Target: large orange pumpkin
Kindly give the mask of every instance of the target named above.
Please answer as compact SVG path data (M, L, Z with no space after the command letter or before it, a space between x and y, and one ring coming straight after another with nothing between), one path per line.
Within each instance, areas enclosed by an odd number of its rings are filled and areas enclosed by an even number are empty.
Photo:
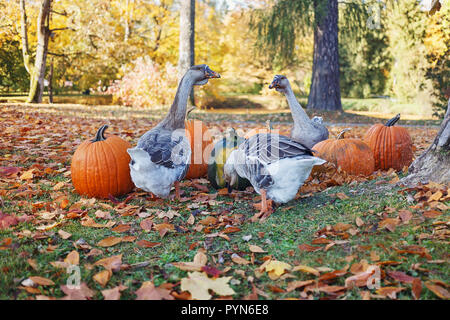
M375 162L373 153L369 146L360 139L348 138L344 138L344 133L349 130L343 130L336 139L327 139L316 144L312 149L318 152L317 156L331 163L333 163L347 173L354 175L363 175L367 176L373 173L375 168Z
M375 159L375 169L377 170L381 169L386 170L393 167L397 171L401 170L405 166L409 166L413 159L413 146L411 138L408 132L404 127L394 126L400 118L400 113L388 121L385 125L381 124L375 124L368 130L363 139L370 147L373 150Z
M191 160L189 168L186 177L187 179L198 178L202 177L206 175L208 170L208 164L209 156L213 147L213 138L209 131L207 127L202 121L198 120L185 120L185 127L186 135L190 141L191 149Z
M130 174L129 163L131 159L126 150L131 147L130 143L117 136L111 135L103 135L108 125L103 125L97 132L96 137L92 140L86 140L79 146L72 157L71 168L72 183L79 194L98 198L108 198L109 195L118 196L128 193L133 189L134 185L131 179Z

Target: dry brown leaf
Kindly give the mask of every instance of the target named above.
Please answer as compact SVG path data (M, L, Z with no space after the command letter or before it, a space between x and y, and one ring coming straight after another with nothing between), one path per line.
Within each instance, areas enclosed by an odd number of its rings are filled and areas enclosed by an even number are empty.
M122 242L122 237L117 237L111 236L113 237L108 237L104 239L103 239L97 243L97 246L106 247L108 247L116 245Z
M75 249L68 254L64 260L64 262L70 265L78 265L79 263L79 254Z
M253 245L249 244L249 248L251 252L258 253L264 253L267 251L265 251L260 247L256 245Z
M52 280L38 276L33 276L28 278L33 281L35 284L45 286L51 286L55 284Z
M107 269L99 272L93 276L93 280L94 280L98 283L104 288L110 279L112 274L112 271L109 269Z

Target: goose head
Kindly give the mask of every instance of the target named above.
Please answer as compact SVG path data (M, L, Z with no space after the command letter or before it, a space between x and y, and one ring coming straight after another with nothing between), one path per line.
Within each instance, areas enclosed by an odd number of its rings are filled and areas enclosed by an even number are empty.
M211 70L209 66L205 64L200 64L202 65L196 65L191 67L188 72L190 76L194 78L195 82L193 83L196 85L203 85L207 83L209 79L214 78L221 78L220 74L212 70Z
M275 75L275 76L271 84L269 85L269 89L271 89L275 88L276 91L284 93L286 92L290 85L288 79L283 75Z

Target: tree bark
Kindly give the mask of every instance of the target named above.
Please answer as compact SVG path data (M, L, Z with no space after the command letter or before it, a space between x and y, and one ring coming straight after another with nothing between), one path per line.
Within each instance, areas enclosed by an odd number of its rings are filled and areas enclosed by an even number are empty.
M312 80L307 108L317 110L342 111L339 78L339 64L338 41L338 0L315 0L314 2L316 23L314 31L314 44L313 65Z
M51 33L49 26L49 22L51 7L51 0L42 0L39 14L37 22L37 46L34 67L31 71L30 76L30 89L27 102L34 103L41 103L44 89L44 80L49 38Z
M433 182L446 184L450 183L450 98L448 104L448 108L438 133L434 141L428 149L412 163L408 170L409 174L399 182L407 185L411 185L421 183L425 184L431 181Z
M24 64L26 71L30 74L32 67L31 68L28 40L27 20L26 9L25 0L20 0L21 23L21 29L22 51L24 63Z
M54 58L51 59L49 74L48 77L48 95L49 103L52 104L53 102L53 80L54 62Z
M195 33L195 0L181 0L180 7L180 22L179 55L178 69L179 79L181 79L185 73L190 67L194 65L194 61L195 53L194 49ZM190 96L190 100L193 106L194 104L194 94L193 89Z

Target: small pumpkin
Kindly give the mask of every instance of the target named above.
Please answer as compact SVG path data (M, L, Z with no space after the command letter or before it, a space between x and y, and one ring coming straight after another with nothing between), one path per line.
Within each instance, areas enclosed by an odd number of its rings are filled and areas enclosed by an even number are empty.
M77 192L81 195L85 195L89 197L104 198L108 198L109 195L118 196L128 193L134 188L130 175L129 163L131 159L127 152L127 148L131 148L131 144L117 136L111 135L104 136L105 131L109 126L104 125L98 130L94 139L84 141L76 150L72 158L71 165L71 172L72 182Z
M351 129L344 129L336 139L327 139L316 144L313 148L318 154L317 156L331 163L333 163L344 171L352 175L363 175L367 176L371 174L375 171L375 161L373 153L370 147L360 139L348 138L344 138L344 133Z
M237 136L236 132L233 130L230 136L224 138L216 143L212 152L209 160L208 171L208 179L213 187L216 189L221 189L226 187L226 182L223 176L224 170L224 166L228 157L234 149L236 149L245 139L241 137ZM232 187L237 190L244 190L252 184L246 179L239 176L237 180Z
M386 124L375 124L367 131L363 139L369 146L373 150L375 159L375 170L388 170L389 168L393 168L398 171L401 170L405 166L409 166L413 159L413 146L411 138L406 128L398 126L393 126L400 120L400 114L397 114L395 117L386 122Z
M191 149L191 160L188 171L186 175L186 179L198 178L202 177L206 175L208 170L208 158L205 159L205 156L209 156L211 152L213 145L213 137L209 132L208 128L202 121L198 120L185 120L185 127L186 135L190 141Z

